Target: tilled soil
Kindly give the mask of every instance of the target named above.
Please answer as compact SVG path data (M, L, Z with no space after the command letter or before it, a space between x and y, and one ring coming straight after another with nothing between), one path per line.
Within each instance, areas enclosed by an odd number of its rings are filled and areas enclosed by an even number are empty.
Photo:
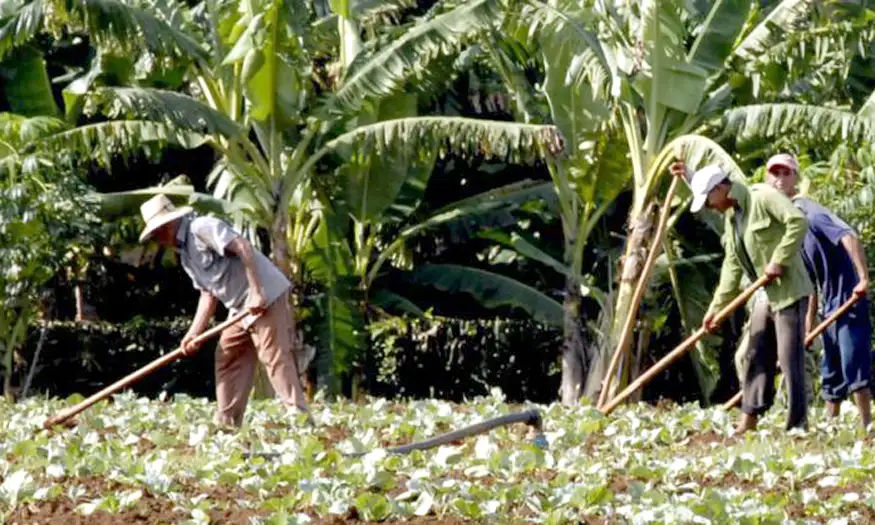
M45 501L28 501L17 506L5 521L5 525L114 525L118 524L155 525L175 524L191 520L192 516L167 497L150 492L146 487L125 485L96 476L90 477L64 478L58 481L66 487L78 486L85 488L83 495L75 500L65 496ZM250 525L253 517L269 518L272 512L266 509L243 508L240 502L246 502L247 492L238 487L217 486L209 488L182 487L186 495L206 494L209 501L213 504L211 510L207 511L211 524ZM142 490L142 496L133 506L114 512L97 510L88 515L81 513L80 505L94 500L105 494L125 492L134 489ZM427 525L458 525L474 523L487 523L487 521L474 522L457 516L440 517L432 515L403 520L391 519L379 523L386 524ZM373 524L377 522L363 520L354 509L344 516L319 516L313 512L305 510L311 519L312 524L338 525L342 524L359 525ZM597 517L581 517L580 525L603 525L609 522ZM514 525L528 522L524 516L511 517L507 516L503 518ZM546 471L537 477L550 474Z
M94 524L98 525L130 523L137 524L171 524L187 520L192 517L167 498L153 494L147 488L139 487L143 495L133 506L114 513L98 510L87 516L76 510L79 505L108 493L130 490L136 487L127 486L96 476L92 477L66 478L59 481L67 486L77 485L85 488L84 496L75 501L65 497L46 501L28 502L17 507L6 521L7 525L79 525ZM212 491L210 498L216 501L228 502L228 508L223 510L213 510L208 513L213 523L248 524L249 518L260 513L251 509L245 509L236 504L238 493L220 488Z
M186 513L176 510L174 504L169 500L145 494L136 507L115 513L97 511L88 516L75 512L77 503L67 499L36 503L29 503L18 508L7 521L7 525L121 525L125 524L152 525L180 523L191 518ZM267 513L238 508L224 511L213 511L209 513L211 523L234 525L250 525L250 517L259 515L266 516ZM410 525L458 525L472 523L457 517L417 517L406 521L390 520L382 522L386 524L403 523ZM353 516L337 516L326 519L311 515L313 524L339 525L343 524L360 525L369 524L374 522L362 521Z
M168 500L144 494L135 507L115 513L110 513L103 511L96 511L90 515L86 516L76 511L77 503L67 498L37 503L29 503L18 507L8 519L7 525L86 525L93 524L97 525L108 524L143 524L176 523L183 521L189 517L185 513L173 510L174 504ZM240 521L230 521L227 523L244 523L245 521L241 515Z
M117 525L128 524L149 525L172 524L190 520L191 516L180 510L171 500L145 493L134 507L114 513L103 511L97 511L87 516L75 511L79 503L66 498L42 502L32 502L19 506L6 521L6 525ZM251 516L269 517L269 512L242 508L232 504L227 510L213 510L209 512L210 522L215 524L242 525L249 525ZM413 525L456 525L472 523L457 517L448 517L442 518L426 516L413 518L405 521L389 520L382 522L387 524L402 523ZM359 525L374 523L360 520L354 515L338 516L323 519L311 513L311 523L334 525L346 524Z
M75 501L65 497L44 501L30 501L17 506L4 523L10 525L119 525L123 524L154 525L174 524L190 520L192 516L168 498L151 493L147 488L127 486L96 476L91 477L67 478L58 481L67 487L75 485L85 488L85 493ZM205 492L215 508L207 512L211 524L250 525L252 517L270 517L270 511L242 507L239 502L246 500L247 492L237 487L217 486L205 490L184 487L186 494L194 495ZM100 509L86 516L76 508L82 504L98 498L103 494L134 489L139 488L142 492L141 498L131 507L112 513ZM388 520L380 523L403 523L413 525L457 525L471 522L458 517L446 517L424 516L404 521ZM374 522L363 521L353 512L345 516L320 517L313 513L309 513L313 524L325 524L334 525L345 524L362 525Z

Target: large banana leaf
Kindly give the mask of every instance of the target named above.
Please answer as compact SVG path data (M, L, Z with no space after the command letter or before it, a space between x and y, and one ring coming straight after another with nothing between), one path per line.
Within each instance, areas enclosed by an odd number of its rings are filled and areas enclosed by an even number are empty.
M592 48L590 42L580 37L579 29L570 24L560 24L555 31L541 33L539 40L542 53L546 76L543 88L550 106L552 120L572 146L570 150L575 153L581 143L592 138L592 134L601 127L602 121L610 114L606 104L599 96L598 85L593 73L581 73L587 70L601 71L597 54ZM596 63L587 65L588 61Z
M338 17L338 30L340 41L340 62L346 71L358 55L363 47L360 35L360 29L356 19L356 15L353 10L358 2L351 2L348 0L330 0L331 9Z
M176 129L163 124L150 121L130 120L111 120L69 129L58 128L57 132L37 138L27 146L26 151L45 155L75 152L83 156L102 160L108 167L110 158L114 154L130 156L148 145L174 145L185 148L195 148L204 144L209 139L201 134Z
M421 194L417 196L412 190L419 189L423 194L433 168L434 156L426 154L420 157L415 150L406 154L392 155L371 155L356 162L348 162L340 169L344 181L345 197L353 217L360 222L372 222L382 219L383 215L401 196L402 189L407 187L398 206L394 211L394 217L401 219L402 210L413 211L412 205L421 200Z
M732 52L735 42L747 19L751 4L750 0L715 0L687 56L689 62L702 68L710 73L714 73L723 69L724 63Z
M633 85L644 99L645 110L648 114L648 144L656 144L656 137L662 132L661 125L663 117L661 105L688 114L694 113L699 107L704 96L707 82L707 71L695 64L686 62L684 42L686 34L682 20L680 7L675 0L644 0L642 7L641 33L650 68L649 75L646 69L642 75L637 76ZM649 147L651 154L655 153L654 148Z
M452 242L461 242L474 236L485 229L494 228L502 228L517 224L520 219L519 212L529 203L536 203L555 208L554 204L556 196L552 186L549 182L531 181L526 180L510 184L446 205L418 224L405 229L402 235L407 236L418 226L434 228L439 226L448 230Z
M362 159L375 155L387 158L401 154L413 155L412 151L416 151L420 158L428 154L445 156L449 150L464 157L479 155L486 159L496 158L516 163L527 163L561 154L564 148L564 139L556 127L479 119L435 116L392 119L358 127L330 141L307 159L300 169L288 172L283 184L288 188L295 188L312 172L319 161L327 155L336 155L342 158L357 156ZM415 184L423 185L421 178Z
M72 123L78 121L84 108L85 96L100 77L106 73L105 68L105 62L101 54L92 59L92 64L88 71L71 82L64 88L63 92L64 110L67 121Z
M415 224L406 227L398 235L400 241L427 229L461 220L466 222L474 217L492 213L498 210L512 210L527 202L548 200L554 196L550 182L524 180L497 188L448 204L433 212L430 216Z
M488 308L511 307L520 309L526 312L536 321L554 326L561 327L563 318L562 304L537 290L512 278L477 268L448 264L426 264L411 275L411 280L418 284L431 286L450 293L467 293L484 306Z
M18 47L32 40L42 28L43 22L43 4L45 0L21 1L8 1L0 2L0 60L4 60L7 55Z
M400 223L412 215L423 200L428 183L433 171L434 163L434 153L428 161L413 164L405 164L408 168L402 184L391 204L383 212L383 221L387 223Z
M744 181L746 177L743 171L738 165L732 155L722 148L718 143L711 139L700 135L683 135L676 138L666 145L661 153L660 158L670 158L677 154L679 158L683 159L689 168L695 170L712 163L719 163L724 171L732 177ZM678 198L684 198L683 191L680 191Z
M525 236L516 232L509 232L499 229L495 229L482 232L477 236L514 249L518 253L533 260L537 261L551 268L557 272L567 277L576 278L572 274L570 268L545 250L537 245L534 239Z
M236 23L236 32L243 31L223 61L223 65L240 64L242 68L241 79L244 84L246 97L249 101L248 115L255 120L272 128L264 133L273 133L298 120L302 105L304 88L295 66L291 62L299 52L295 34L286 30L292 24L288 18L296 15L289 12L284 0L270 0L266 3L250 4L240 4L244 14Z
M24 46L19 49L0 64L0 79L4 79L6 99L13 112L27 117L45 116L50 117L56 117L60 113L54 99L45 61L41 53L34 46Z
M0 29L0 59L12 49L30 40L42 29L47 17L51 15L53 24L66 25L87 35L98 45L139 53L144 48L162 56L186 57L199 60L206 60L207 54L194 38L181 29L173 26L151 10L119 0L33 0L26 3L6 20L0 21L5 23Z
M626 189L633 174L628 162L629 156L629 144L614 130L606 130L593 137L584 148L578 147L577 158L578 163L571 167L570 178L571 182L576 185L578 193L585 203L611 203Z
M819 140L830 141L875 142L875 119L867 118L846 110L801 104L777 103L745 106L732 109L724 115L724 133L735 136L741 141L786 137L804 133Z
M8 143L13 147L22 149L36 142L65 130L67 126L65 122L57 118L40 116L29 118L19 115L8 113L0 113L0 139Z
M20 159L8 159L0 169L4 172L19 164L34 163L48 165L68 158L70 153L75 153L77 157L97 161L109 170L113 156L120 155L126 157L151 151L169 144L187 148L195 148L209 140L203 135L176 129L157 122L129 120L99 122L70 129L64 121L51 117L35 117L29 119L7 115L0 116L0 138L19 148Z
M528 0L517 10L508 14L505 30L521 42L542 44L549 42L553 48L568 47L576 58L572 63L573 67L568 71L569 79L590 84L593 91L600 91L609 80L608 89L612 91L616 86L612 83L617 80L617 65L611 53L607 53L593 28L598 28L598 23L605 22L594 9L585 8L577 0L562 0L547 2L540 0Z
M813 0L783 0L770 12L766 18L745 35L741 42L733 49L733 56L737 56L743 59L753 59L759 54L764 52L773 44L778 42L782 34L792 31L798 23L808 18L811 12Z
M409 239L426 230L458 222L462 222L479 224L478 219L485 216L492 216L497 213L503 214L515 209L527 202L548 200L554 197L551 183L527 180L496 188L471 197L454 202L434 211L426 218L399 231L390 245L382 250L376 261L372 263L368 274L367 283L373 283L384 263L393 258Z
M484 31L494 26L501 16L500 0L474 0L462 4L458 7L431 20L415 25L401 37L379 51L364 64L353 69L349 77L344 79L342 85L335 95L334 103L339 108L346 110L356 110L364 100L388 95L399 89L409 78L422 76L433 60L439 56L453 54Z
M25 166L29 172L62 161L67 162L74 152L76 158L97 162L105 168L110 170L115 154L127 157L159 150L167 145L174 145L185 148L195 148L207 142L207 137L199 134L176 129L157 122L134 120L111 120L69 129L64 121L51 117L22 118L18 119L0 116L0 140L9 141L12 146L19 145L20 157L4 159L0 172L6 172L18 166Z
M414 148L427 151L436 151L442 156L451 150L464 156L480 155L487 159L495 158L518 163L532 163L547 156L560 154L564 147L564 140L557 127L546 125L536 125L468 118L432 116L394 119L359 127L330 141L318 152L309 159L306 168L310 168L322 157L330 153L348 152L351 147L360 148L361 154L373 154L388 155L402 148Z
M239 138L244 136L242 128L224 114L185 94L153 88L140 88L104 87L89 93L86 98L111 118L127 117L154 121L182 130L211 135L218 135L230 138Z
M387 219L391 222L399 222L409 216L421 200L434 166L435 152L417 148L393 148L391 152L380 154L364 154L360 151L353 151L341 169L346 201L354 218L361 222L371 222L380 219ZM417 96L412 94L400 94L381 100L373 117L376 122L413 116L417 114Z
M237 204L195 191L193 186L182 184L168 184L168 185L121 192L101 193L95 192L93 196L98 202L100 215L107 220L129 216L135 216L139 214L139 207L147 200L157 194L163 194L178 205L190 205L197 211L203 213L217 213L224 216L233 216L246 211Z
M424 316L425 312L412 301L396 293L386 289L380 288L371 297L371 303L380 307L389 312L399 315L403 315L408 314L417 317Z

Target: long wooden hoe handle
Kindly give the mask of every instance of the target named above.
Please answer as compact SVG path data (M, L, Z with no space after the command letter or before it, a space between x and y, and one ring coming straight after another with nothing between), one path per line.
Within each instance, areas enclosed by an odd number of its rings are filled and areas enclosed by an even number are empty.
M604 377L601 391L598 400L597 406L602 406L607 402L613 377L621 357L626 354L633 331L633 326L636 320L641 301L650 278L651 272L662 245L662 240L671 210L671 205L677 186L683 175L674 175L667 191L655 233L652 238L652 244L634 291L630 310L627 314L620 339L614 352L607 371Z
M850 298L838 309L826 319L818 325L807 334L804 343L805 348L811 345L822 332L830 325L852 308L859 300L863 296L855 295ZM739 391L736 395L724 404L721 408L728 410L734 407L743 400L743 392Z
M184 349L181 347L155 360L136 371L108 386L77 404L59 412L44 423L43 427L47 429L53 426L64 422L98 402L139 380L157 370L185 356ZM215 336L224 330L247 316L249 312L245 310L196 337L192 342L198 344L203 342Z
M701 326L698 330L638 378L603 407L599 409L605 415L609 414L621 404L628 397L664 370L676 360L694 347L695 343L707 333L706 328ZM717 325L727 318L731 313L746 302L757 290L771 281L772 277L764 274L753 283L730 303L716 314L712 322L713 327Z

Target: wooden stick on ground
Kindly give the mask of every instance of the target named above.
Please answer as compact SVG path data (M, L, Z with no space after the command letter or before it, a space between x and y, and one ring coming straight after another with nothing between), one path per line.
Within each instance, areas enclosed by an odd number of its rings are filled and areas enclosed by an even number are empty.
M858 302L861 296L857 295L853 295L838 309L826 319L813 329L805 338L804 345L807 349L825 329L839 318ZM728 410L739 404L742 400L743 396L743 392L739 391L734 397L722 405L723 409Z
M643 386L675 361L694 347L695 343L707 333L705 327L701 327L677 347L639 377L605 406L598 409L605 415L609 414L633 393ZM759 278L730 303L716 314L712 322L712 326L717 326L735 310L746 302L757 290L771 281L772 277L764 275Z
M112 394L147 376L157 370L185 356L184 349L181 347L157 359L100 391L79 403L60 412L46 421L42 427L48 428L64 422L98 402L108 397ZM201 334L193 340L194 344L199 344L213 337L250 314L249 311L243 311Z
M630 310L627 315L618 344L614 352L607 372L604 377L601 391L598 400L597 406L601 407L607 402L613 376L619 363L621 356L625 354L633 333L633 325L637 319L637 315L643 295L650 277L652 269L662 246L661 240L670 215L671 203L678 184L683 175L673 175L673 179L668 189L661 211L656 231L652 239L650 251L642 269L634 291Z

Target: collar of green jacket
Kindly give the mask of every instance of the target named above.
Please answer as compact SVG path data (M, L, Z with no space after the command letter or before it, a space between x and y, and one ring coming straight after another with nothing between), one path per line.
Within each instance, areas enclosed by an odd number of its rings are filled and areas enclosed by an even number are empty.
M727 212L734 217L735 213L739 211L742 213L747 209L750 201L750 191L745 183L737 180L733 180L728 196L731 199L735 200L737 204L737 208L732 208Z

